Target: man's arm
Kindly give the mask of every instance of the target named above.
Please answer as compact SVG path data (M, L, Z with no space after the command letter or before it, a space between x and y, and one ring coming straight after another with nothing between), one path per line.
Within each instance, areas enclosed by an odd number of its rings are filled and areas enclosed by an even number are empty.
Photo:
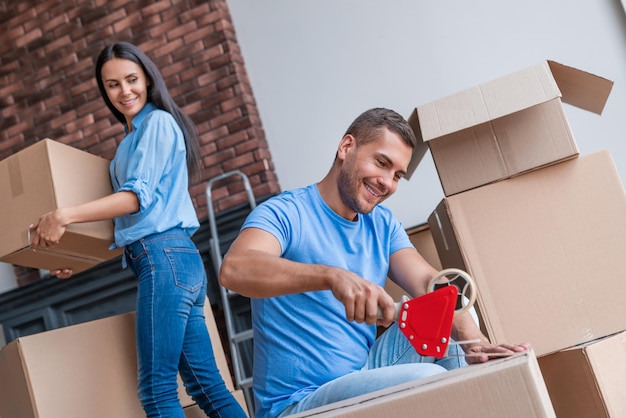
M390 314L393 310L393 301L383 288L368 281L349 271L335 267L317 264L307 264L296 262L282 258L280 244L272 234L257 228L246 228L239 233L223 260L219 277L221 285L247 297L261 298L312 291L331 290L336 298L346 307L346 318L350 321L364 322L371 324L376 322L378 306L386 307Z
M409 293L411 297L421 296L426 293L429 281L438 273L415 249L409 248L395 252L390 258L389 278ZM469 355L467 359L468 363L481 363L490 359L489 354L512 354L523 351L529 348L529 344L510 344L506 343L495 345L490 343L467 311L454 317L452 332L452 338L457 341L473 341L462 345L463 350Z

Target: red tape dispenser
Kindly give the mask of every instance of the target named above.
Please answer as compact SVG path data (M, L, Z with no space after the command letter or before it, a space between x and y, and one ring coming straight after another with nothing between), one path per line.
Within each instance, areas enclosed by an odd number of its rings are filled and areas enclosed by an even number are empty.
M459 269L444 269L430 281L427 294L410 300L405 296L402 301L396 304L397 323L401 331L420 355L441 358L446 355L450 339L454 315L464 312L472 307L476 299L475 285L473 280L469 274ZM462 281L460 286L456 281Z

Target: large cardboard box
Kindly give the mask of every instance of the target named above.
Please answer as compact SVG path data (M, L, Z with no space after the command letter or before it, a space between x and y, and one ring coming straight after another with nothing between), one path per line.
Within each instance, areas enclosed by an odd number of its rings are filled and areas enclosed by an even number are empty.
M443 418L453 417L476 418L510 418L555 417L554 412L534 354L533 350L510 357L462 368L438 375L400 385L293 415L293 418L314 417L371 418L388 417L420 417Z
M57 208L79 204L105 196L112 193L107 160L50 139L44 139L0 162L0 199L2 203L0 210L0 261L30 267L48 270L69 267L76 273L121 254L120 250L108 250L113 241L113 224L111 220L70 225L58 245L50 249L33 250L30 246L30 235L28 226L44 214Z
M87 410L89 418L108 418L112 417L141 418L146 417L137 395L137 365L135 343L135 313L129 313L19 338L11 342L0 351L0 418L52 418L83 417ZM208 300L205 305L206 321L218 367L229 391L234 391L232 379ZM179 397L184 408L194 405L193 400L187 395L179 377ZM246 408L244 400L242 406Z
M409 121L419 141L409 167L408 179L429 148L435 163L444 192L448 196L577 156L578 150L562 107L562 101L600 115L614 83L600 77L551 61L542 63L418 107L410 114Z
M626 331L617 334L554 353L538 359L539 365L557 416L565 418L611 417L616 418L626 416Z
M624 302L626 269L624 250L626 246L626 194L610 154L605 150L554 165L546 168L445 198L429 218L429 224L443 266L466 269L474 278L478 288L477 304L484 330L493 342L531 343L537 355L541 356L626 329L626 306Z

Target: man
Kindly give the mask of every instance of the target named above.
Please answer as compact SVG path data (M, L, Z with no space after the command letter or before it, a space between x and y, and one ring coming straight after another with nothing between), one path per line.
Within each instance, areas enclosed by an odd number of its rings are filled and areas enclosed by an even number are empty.
M405 175L416 141L413 131L404 118L392 110L375 107L358 116L340 141L332 167L323 180L305 188L284 192L260 205L251 213L223 261L220 276L221 285L251 298L255 344L254 367L254 386L258 417L281 417L326 404L466 365L458 346L450 346L451 356L438 360L420 357L396 327L391 327L376 340L376 324L390 326L394 312L394 301L383 289L387 276L414 297L425 294L427 283L438 272L422 258L411 243L405 231L389 209L379 204L395 192L399 182ZM469 314L455 316L452 338L468 342L462 346L469 362L486 362L492 354L501 356L529 349L527 344L490 344ZM377 318L380 307L382 318Z

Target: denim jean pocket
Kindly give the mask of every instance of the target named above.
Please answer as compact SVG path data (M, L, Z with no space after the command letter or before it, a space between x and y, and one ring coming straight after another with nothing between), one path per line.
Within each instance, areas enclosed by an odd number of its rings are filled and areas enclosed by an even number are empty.
M195 292L201 288L204 282L205 278L204 266L199 251L194 248L167 248L163 250L169 262L172 270L174 280L176 285L191 292Z

